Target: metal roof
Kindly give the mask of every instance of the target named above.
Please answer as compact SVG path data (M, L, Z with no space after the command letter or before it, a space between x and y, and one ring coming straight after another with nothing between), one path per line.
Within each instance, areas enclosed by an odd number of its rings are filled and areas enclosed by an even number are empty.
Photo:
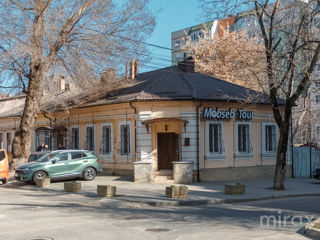
M141 74L136 78L123 83L119 82L119 89L113 91L107 86L98 93L94 93L89 91L81 91L79 90L62 93L55 95L46 96L46 100L43 101L42 106L43 109L50 109L53 104L52 111L58 111L64 109L59 102L63 99L69 108L86 107L101 105L105 105L130 102L135 101L171 101L175 100L182 101L196 100L201 101L224 102L239 102L253 104L271 104L267 95L256 91L209 76L196 72L187 72L182 70L177 66L172 66ZM6 117L21 116L23 112L25 97L13 98L0 101L0 118ZM283 100L279 99L278 104L284 104ZM57 99L57 103L53 103L53 98Z
M85 106L101 104L110 104L134 101L174 100L198 100L209 101L242 102L260 104L270 104L268 96L262 93L206 75L196 72L188 72L180 70L177 65L157 70L140 74L136 79L131 80L130 86L120 89L117 93L113 93L113 96L107 95L102 99L83 105ZM283 101L279 99L279 104L283 104Z

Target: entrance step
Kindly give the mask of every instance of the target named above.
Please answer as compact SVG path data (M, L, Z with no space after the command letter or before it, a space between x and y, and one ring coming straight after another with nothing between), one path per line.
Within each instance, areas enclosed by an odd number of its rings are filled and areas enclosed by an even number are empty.
M157 183L166 184L174 184L173 175L173 170L169 170L171 169L167 170L162 170L154 172L154 175L153 182Z
M173 170L167 169L169 170L161 170L154 172L154 176L173 176Z
M169 184L174 184L173 176L157 176L155 177L154 177L153 181L154 183Z

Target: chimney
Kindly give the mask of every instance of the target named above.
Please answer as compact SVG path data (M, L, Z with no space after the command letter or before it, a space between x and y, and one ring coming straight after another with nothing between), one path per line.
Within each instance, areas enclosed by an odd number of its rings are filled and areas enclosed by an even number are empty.
M186 72L193 73L195 68L194 63L194 59L190 56L183 59L183 60L178 62L178 68L182 71Z
M128 71L128 62L126 65L126 80L130 79L129 78Z
M132 79L136 78L138 76L139 72L139 61L135 59L134 59L130 61L130 71L129 78Z
M60 76L60 91L65 91L65 77L64 76Z

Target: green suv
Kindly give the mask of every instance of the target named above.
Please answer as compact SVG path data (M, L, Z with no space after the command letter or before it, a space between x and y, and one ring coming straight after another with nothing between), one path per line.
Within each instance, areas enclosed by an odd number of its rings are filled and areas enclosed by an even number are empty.
M82 178L89 181L94 179L97 173L102 171L99 158L91 151L83 150L57 150L49 153L32 162L25 164L19 166L15 171L15 179L22 181L30 182L34 182L38 179L43 179L49 177L53 180L62 180L69 179Z

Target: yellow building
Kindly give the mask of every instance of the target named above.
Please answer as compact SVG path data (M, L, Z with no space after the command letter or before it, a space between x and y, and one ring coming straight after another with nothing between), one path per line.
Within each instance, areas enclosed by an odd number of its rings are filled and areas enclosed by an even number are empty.
M20 124L20 120L22 115L25 102L25 95L23 94L19 94L19 95L12 97L6 97L0 98L0 149L5 149L9 152L13 151L12 150L12 143L14 136L15 132L19 129Z
M236 85L194 72L192 62L185 62L178 65L141 74L132 80L130 86L119 90L115 96L106 96L70 109L68 117L61 112L39 116L34 138L33 151L42 142L48 143L51 149L56 149L59 143L70 149L88 149L99 153L104 173L119 175L134 175L135 167L137 163L144 163L149 166L149 176L152 180L158 175L172 175L173 164L190 163L193 169L194 177L204 181L251 178L255 177L270 176L274 173L278 132L268 99L259 93Z

